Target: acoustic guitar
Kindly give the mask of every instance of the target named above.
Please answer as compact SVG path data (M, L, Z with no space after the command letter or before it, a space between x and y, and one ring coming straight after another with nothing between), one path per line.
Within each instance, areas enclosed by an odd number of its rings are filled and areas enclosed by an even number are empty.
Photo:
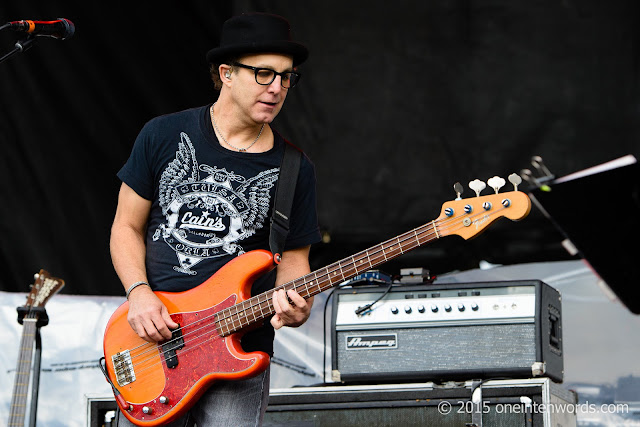
M35 280L30 289L25 305L17 308L19 321L23 326L23 331L20 343L17 365L10 411L10 416L8 426L17 426L24 427L29 388L31 379L31 369L33 357L34 345L39 338L37 329L48 324L48 317L44 308L47 301L65 285L62 279L52 277L47 271L41 270L35 276ZM37 402L31 401L32 408ZM31 424L35 426L35 420L31 420Z
M137 426L155 426L171 421L183 415L215 380L239 380L254 376L266 369L269 363L269 356L262 352L244 352L240 344L240 338L247 329L265 320L275 313L272 303L273 290L251 297L251 286L256 278L274 268L277 260L269 251L254 250L235 258L199 286L184 292L154 292L166 306L173 320L180 325L173 333L173 338L159 343L150 343L139 338L127 321L128 302L123 303L114 313L107 324L104 337L104 354L101 364L107 380L112 386L117 403L125 416ZM531 207L530 197L516 189L520 181L519 176L513 174L508 178L514 185L514 191L499 194L499 190L505 183L504 179L495 177L488 181L495 190L495 194L480 196L484 183L474 181L469 185L477 192L477 197L460 199L461 186L457 185L458 198L444 204L438 218L420 227L280 286L275 289L294 289L305 298L309 298L419 246L446 236L455 235L468 239L479 234L497 219L505 217L515 221L527 216Z

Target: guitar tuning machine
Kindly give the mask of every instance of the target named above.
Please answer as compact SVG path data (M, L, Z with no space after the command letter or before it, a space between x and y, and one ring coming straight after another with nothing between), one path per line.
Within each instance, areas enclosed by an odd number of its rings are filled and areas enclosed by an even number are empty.
M508 176L508 180L511 182L514 187L514 191L518 191L518 184L519 186L522 182L522 180L521 176L515 173L513 173Z
M495 192L495 194L498 194L500 189L504 186L506 182L503 178L497 176L493 176L495 177L490 178L487 182L491 188L493 188Z
M476 193L477 197L480 197L480 193L486 188L486 184L482 181L475 179L469 183L469 187Z
M464 189L462 185L458 182L457 181L454 185L454 190L456 194L456 199L454 200L461 200L461 194L462 194Z

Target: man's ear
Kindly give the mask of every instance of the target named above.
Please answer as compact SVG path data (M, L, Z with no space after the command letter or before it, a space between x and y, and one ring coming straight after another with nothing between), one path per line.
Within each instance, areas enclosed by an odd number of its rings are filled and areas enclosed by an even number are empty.
M219 67L219 71L221 82L226 83L224 79L229 80L233 71L232 67L229 65L225 64L221 64Z

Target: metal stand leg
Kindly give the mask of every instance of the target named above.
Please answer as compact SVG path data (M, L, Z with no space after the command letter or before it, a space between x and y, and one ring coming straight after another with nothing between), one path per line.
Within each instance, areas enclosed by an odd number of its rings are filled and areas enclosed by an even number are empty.
M1 63L18 53L24 52L31 47L33 43L35 43L36 39L30 35L27 39L20 41L16 42L14 49L4 55L0 59L0 63Z
M482 414L483 416L483 411L482 392L481 381L474 381L472 384L472 394L471 399L473 411L472 414L472 421L470 426L475 427L482 427L483 425Z
M35 344L35 350L33 372L32 392L30 414L30 421L29 423L30 427L34 427L36 426L39 386L39 380L41 369L41 361L42 345L40 332L40 328L36 327Z

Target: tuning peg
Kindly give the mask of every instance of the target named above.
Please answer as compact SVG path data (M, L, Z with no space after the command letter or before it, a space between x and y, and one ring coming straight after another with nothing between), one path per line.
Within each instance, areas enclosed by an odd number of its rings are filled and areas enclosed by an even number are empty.
M493 176L495 177L490 178L487 182L491 188L493 188L496 194L498 194L500 189L501 188L505 185L506 181L502 178L497 176Z
M519 174L513 173L508 176L508 180L512 183L514 187L514 191L517 191L518 189L518 184L519 186L522 182L522 178L518 175Z
M475 179L476 180L469 182L469 187L473 190L474 190L477 196L480 197L480 193L486 188L486 184L482 181Z
M454 200L461 200L461 194L462 194L464 189L462 185L458 182L457 181L454 185L454 190L456 193L456 199Z

